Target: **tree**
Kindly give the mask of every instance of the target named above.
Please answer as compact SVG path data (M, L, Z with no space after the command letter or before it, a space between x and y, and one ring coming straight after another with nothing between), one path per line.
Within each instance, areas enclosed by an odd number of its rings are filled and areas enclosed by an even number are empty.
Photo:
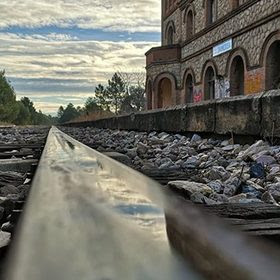
M93 112L97 112L102 110L101 106L97 104L97 100L95 98L91 97L89 97L86 101L84 107L84 108L87 114L88 113Z
M97 105L101 107L103 110L110 111L110 102L107 98L106 93L107 95L106 90L107 90L103 85L99 84L95 89L95 98Z
M0 104L7 104L12 102L16 102L16 96L13 88L10 83L6 78L5 75L5 71L0 71Z
M27 97L23 97L22 99L21 97L21 102L23 103L26 108L28 108L29 111L31 115L34 115L36 111L36 110L32 101Z
M72 103L69 103L65 109L61 106L58 111L58 122L61 123L65 123L70 121L78 117L80 114L77 109L76 109Z
M128 72L124 71L123 69L119 69L117 72L117 73L121 78L124 82L129 92L129 90L131 86L139 86L144 87L145 85L146 76L145 72L138 71Z
M36 125L48 125L55 124L55 121L50 115L48 116L42 113L40 109L39 111L35 113L33 123Z
M112 109L117 114L120 112L121 106L126 97L127 93L126 89L125 84L121 78L116 72L111 79L112 80L108 80L108 85L106 88L102 85L100 84L96 87L95 92L95 97L97 105L98 105L104 110L110 111Z
M5 71L0 71L0 121L2 121L10 123L14 123L18 125L35 124L33 125L42 124L52 124L55 119L50 116L44 115L41 111L37 112L32 101L27 97L23 97L20 101L16 101L16 95L14 89L9 82L5 76Z
M10 84L10 82L6 79L5 75L5 71L1 71L0 74L0 121L9 122L13 122L17 117L17 115L19 111L19 107L17 102L16 101L16 96L13 88Z
M144 109L145 107L146 102L145 93L145 88L139 85L137 86L132 86L130 89L130 94L129 94L131 99L131 103L132 107L136 109L136 111L140 111Z
M31 123L31 115L28 108L20 101L18 101L18 103L19 111L17 116L14 122L17 125L26 125Z
M83 114L84 112L84 108L80 106L76 106L78 107L76 109L79 114Z
M127 113L135 111L140 111L144 109L145 107L146 102L145 91L145 79L146 77L144 72L136 72L138 71L131 72L127 72L120 70L117 72L123 81L124 81L127 94L125 99L122 105L122 112L126 112Z
M120 112L121 106L127 95L125 84L121 78L117 73L115 73L112 78L112 79L108 81L108 86L105 92L105 97L113 108L115 113L117 114Z
M34 124L32 125L40 124L37 120L37 112L32 101L27 97L22 97L20 101L28 111L30 116L29 119L29 120L23 121L22 119L22 122L26 122L27 121L27 124ZM23 114L23 111L22 112ZM27 114L26 115L27 117Z
M130 89L129 93L124 100L121 107L121 112L124 113L129 113L138 111L142 111L145 107L146 100L145 97L145 90L143 87L139 86L132 86Z
M58 110L57 115L58 119L61 119L64 114L64 107L62 106L60 106Z

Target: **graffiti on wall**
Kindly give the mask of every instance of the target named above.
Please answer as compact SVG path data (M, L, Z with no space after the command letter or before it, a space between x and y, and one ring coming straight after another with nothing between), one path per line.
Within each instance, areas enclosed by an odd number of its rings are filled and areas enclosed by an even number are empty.
M264 84L263 86L264 80L264 73L263 69L255 69L257 70L253 70L246 73L245 78L245 93L248 94L252 94L260 92L264 89Z
M230 84L229 80L225 78L222 76L218 76L215 82L215 98L218 99L228 97L230 96Z
M203 98L202 94L202 90L199 88L195 88L193 94L193 102L196 103L201 102Z

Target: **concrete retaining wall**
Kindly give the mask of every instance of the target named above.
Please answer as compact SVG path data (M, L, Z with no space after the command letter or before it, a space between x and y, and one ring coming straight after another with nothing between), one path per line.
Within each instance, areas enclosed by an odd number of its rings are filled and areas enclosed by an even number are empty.
M119 129L141 131L162 131L178 133L183 132L214 133L214 134L225 135L231 133L237 135L275 137L280 137L280 89L256 95L243 96L219 100L209 101L166 109L155 110L99 120L90 122L74 123L67 124L67 126L85 127L92 126L99 128Z

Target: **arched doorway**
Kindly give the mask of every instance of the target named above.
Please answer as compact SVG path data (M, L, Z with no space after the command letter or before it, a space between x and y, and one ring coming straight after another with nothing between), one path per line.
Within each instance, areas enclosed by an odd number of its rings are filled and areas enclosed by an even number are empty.
M169 78L164 78L160 81L158 91L158 108L163 108L172 106L172 84Z
M149 110L153 109L153 105L152 103L153 97L152 99L153 95L152 97L153 94L152 89L152 82L150 81L148 82L147 91L147 110Z
M186 103L193 103L193 78L191 74L188 74L186 80L185 89Z
M245 67L244 62L241 56L238 55L233 59L230 70L230 94L231 96L244 95L244 83Z
M272 44L268 50L266 60L266 66L265 64L266 72L266 79L265 84L266 90L276 89L280 88L280 40L277 40Z
M188 15L187 13L186 24L186 29L187 27L186 34L186 38L188 39L192 37L194 33L194 16L192 10L189 10Z
M204 99L207 100L215 99L215 72L213 68L214 67L209 66L206 71L205 73L204 82Z
M174 43L174 31L172 26L171 25L168 29L167 38L167 44L169 45L173 45Z

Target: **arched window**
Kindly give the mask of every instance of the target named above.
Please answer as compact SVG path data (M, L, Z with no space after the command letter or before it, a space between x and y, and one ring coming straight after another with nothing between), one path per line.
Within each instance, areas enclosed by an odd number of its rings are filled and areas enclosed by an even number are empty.
M217 12L217 7L216 0L206 0L206 24L209 25L213 23L214 21L215 23Z
M168 29L167 40L167 44L170 45L174 44L174 31L172 26L171 25Z
M194 87L193 82L193 78L191 74L188 74L186 80L185 88L186 96L186 103L193 103L193 91Z
M244 93L244 84L245 66L242 57L238 55L233 59L230 70L230 95L232 96L243 95Z
M210 65L205 72L204 83L204 99L207 100L215 99L215 74L214 70Z
M267 53L265 69L266 69L266 77L265 86L266 90L276 89L280 89L280 40L277 40L270 46Z
M186 17L186 38L188 39L192 37L194 33L194 15L192 10L189 10Z

